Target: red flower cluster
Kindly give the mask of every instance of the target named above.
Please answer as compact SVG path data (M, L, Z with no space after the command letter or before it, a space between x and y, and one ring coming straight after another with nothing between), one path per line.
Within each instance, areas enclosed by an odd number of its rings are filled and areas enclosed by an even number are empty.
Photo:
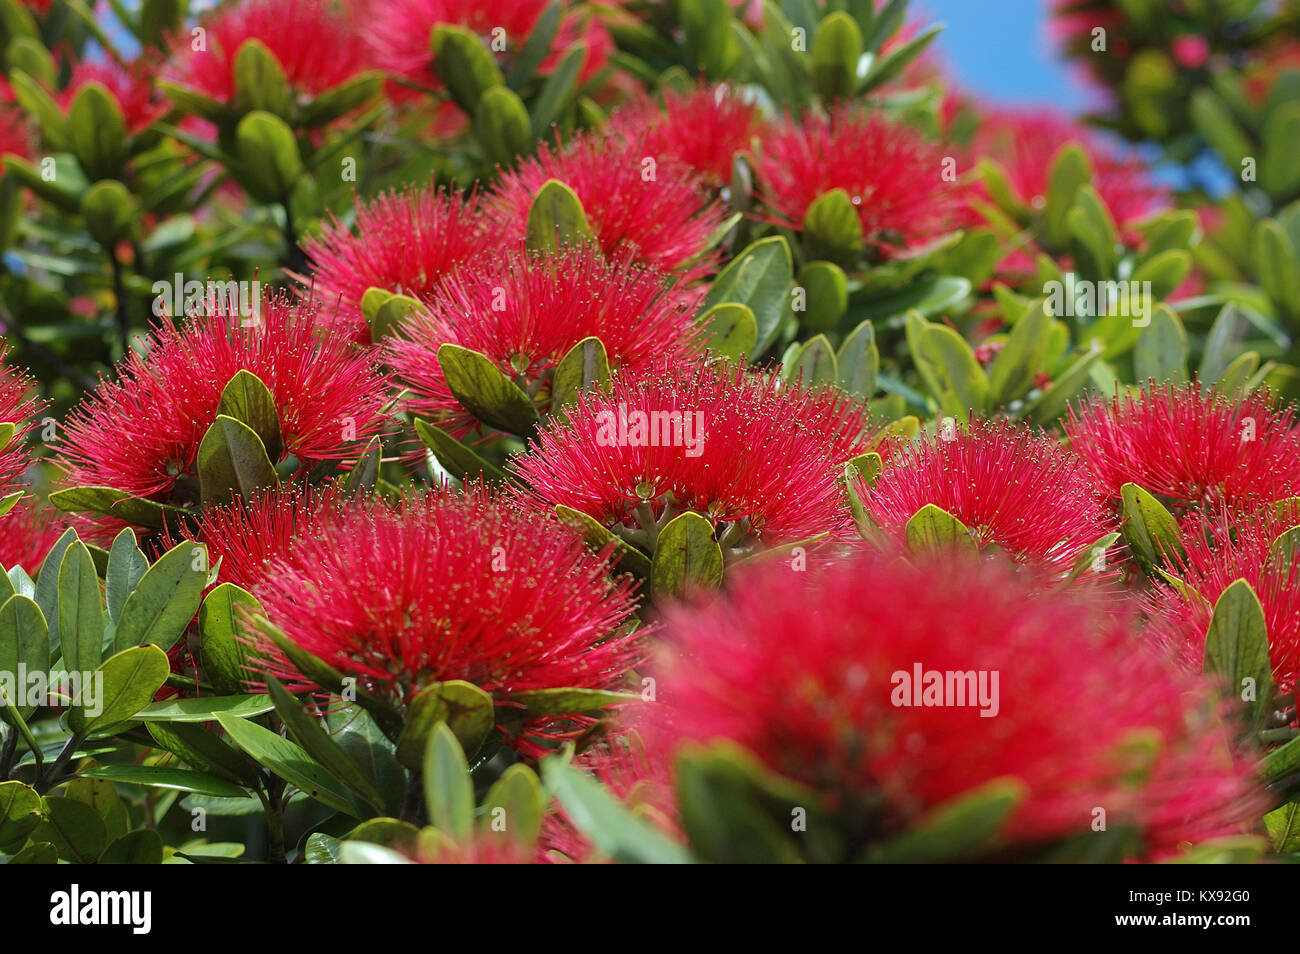
M1172 502L1176 508L1213 512L1222 506L1238 513L1250 513L1265 503L1300 494L1300 433L1291 410L1275 411L1267 393L1257 392L1235 401L1213 391L1204 394L1196 383L1184 385L1163 384L1105 402L1100 400L1071 411L1066 431L1072 449L1085 461L1098 492L1117 502L1122 484L1130 481Z
M1095 492L1082 462L1048 435L1009 424L976 421L970 427L941 432L896 453L869 490L863 481L860 493L871 518L901 540L905 523L921 508L930 503L954 515L974 533L980 545L994 544L1018 560L1044 563L1068 571L1088 547L1115 527Z
M668 621L673 653L666 652L659 684L671 688L656 707L659 744L672 748L684 741L732 740L754 753L771 769L814 789L845 830L851 856L871 843L904 833L927 811L999 778L1019 781L1025 795L1002 828L1003 846L1012 855L1072 836L1097 837L1091 827L1100 807L1110 827L1132 825L1142 832L1145 854L1161 856L1180 845L1244 830L1259 806L1246 765L1232 754L1228 733L1211 715L1209 687L1141 645L1127 626L1077 593L1042 597L1035 583L998 562L962 562L947 553L937 565L868 554L810 578L771 562L736 583L729 597L697 610L677 610ZM924 702L920 685L909 685L918 673L941 673L940 690L952 684L946 673L973 674L985 690Z
M102 382L67 419L58 460L68 486L106 486L160 502L185 502L192 488L198 445L215 419L222 391L237 372L245 369L259 378L273 394L286 455L293 454L303 464L346 458L386 426L381 412L388 400L386 380L369 359L346 342L318 334L313 304L292 304L279 297L267 297L256 317L239 318L212 307L183 326L169 319L159 321L145 353L133 352L119 365L119 380Z
M446 280L426 300L428 309L405 322L399 335L385 341L384 358L411 393L405 405L412 414L432 419L462 435L478 423L462 408L450 390L438 360L438 347L450 342L487 355L501 371L517 381L546 407L552 370L571 348L590 335L601 339L613 368L631 372L646 371L665 362L682 363L698 348L698 334L693 317L700 294L671 288L664 273L632 261L627 251L611 262L591 245L565 249L555 258L534 258L521 249L477 260L475 265Z
M852 529L844 493L836 478L837 465L868 449L873 428L864 407L838 391L779 387L769 375L700 367L665 371L641 377L620 376L609 393L586 391L564 421L552 419L541 431L534 446L514 464L542 500L584 512L610 527L644 525L644 507L659 521L666 510L698 512L744 541L756 537L766 544Z
M472 682L509 708L511 692L570 687L605 689L615 687L640 657L637 639L624 631L635 604L628 581L611 581L606 560L589 552L582 541L556 522L507 508L489 495L437 493L396 506L377 503L343 509L298 538L287 555L274 559L253 592L261 600L270 621L298 645L373 689L404 703L427 683L457 679ZM298 687L310 683L270 646L265 647L268 671ZM553 719L529 726L528 737L549 731Z

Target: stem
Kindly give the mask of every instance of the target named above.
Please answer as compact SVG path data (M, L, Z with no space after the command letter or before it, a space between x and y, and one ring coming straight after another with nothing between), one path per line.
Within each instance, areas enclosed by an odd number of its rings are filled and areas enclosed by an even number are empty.
M38 783L36 787L38 793L43 795L56 784L62 771L76 750L84 740L84 736L80 734L74 734L68 739L63 748Z
M6 728L0 725L0 730L3 734L4 740L0 748L0 781L8 780L16 753L18 732L17 728Z
M303 274L307 269L307 262L306 257L298 243L298 234L288 199L281 204L285 215L285 223L283 234L286 245L286 266L289 270Z
M284 782L276 777L271 775L266 784L267 793L263 800L266 810L268 834L268 862L274 864L287 864L283 808Z
M426 809L422 782L420 772L413 771L408 774L405 799L400 819L421 826L428 820L425 816Z
M1281 728L1277 729L1264 730L1258 733L1260 741L1266 744L1279 743L1286 743L1298 736L1296 730L1288 728Z
M119 331L122 352L124 356L130 352L130 321L128 305L122 272L122 267L115 250L110 250L109 257L112 269L112 278L115 300L115 315Z

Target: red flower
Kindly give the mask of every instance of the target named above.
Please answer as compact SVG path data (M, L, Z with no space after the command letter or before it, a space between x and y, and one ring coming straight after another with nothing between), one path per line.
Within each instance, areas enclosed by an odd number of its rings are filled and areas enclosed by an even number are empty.
M15 425L12 436L0 446L0 499L24 488L20 486L31 463L27 447L27 441L31 433L38 428L37 418L46 406L46 402L37 395L35 381L21 370L0 365L0 423ZM0 358L4 357L5 347L0 339Z
M666 88L663 92L663 106L646 94L621 107L612 114L607 131L639 144L643 152L660 160L667 158L679 161L701 175L711 187L716 189L731 183L734 155L748 149L761 124L758 108L727 87L698 85L689 95Z
M272 622L294 642L375 690L404 703L428 682L466 680L493 695L504 713L510 709L512 692L567 687L607 689L617 686L640 655L635 638L621 631L636 604L626 577L611 582L606 559L590 554L583 542L557 523L511 509L486 494L436 493L395 507L378 504L347 508L296 540L288 555L274 561L254 590ZM585 727L580 719L529 720L522 743ZM300 687L309 682L270 647L268 670Z
M665 659L658 684L671 688L654 708L660 730L648 740L669 750L683 741L732 740L755 754L769 768L813 789L842 829L851 857L873 843L907 832L926 811L999 778L1019 780L1025 797L1001 828L1010 856L1073 836L1092 837L1097 808L1105 809L1107 825L1139 827L1147 854L1167 854L1182 844L1242 831L1260 809L1244 764L1232 755L1227 732L1211 714L1209 686L1143 646L1109 610L1074 593L1040 594L1039 584L1000 561L956 560L946 553L939 564L866 554L809 578L773 561L734 582L728 597L696 611L677 610L668 617L673 657ZM958 698L949 673L971 674L971 695ZM930 673L940 673L938 696Z
M5 80L0 79L0 160L6 155L13 155L26 160L32 156L33 139L26 113L15 101L11 88Z
M828 120L810 114L797 123L788 119L763 140L757 160L757 178L772 221L801 231L808 208L826 192L843 188L855 205L866 243L885 251L920 244L949 230L957 211L953 189L942 178L942 158L937 149L908 127L889 122L875 114L861 114L840 108Z
M370 332L360 311L361 298L370 286L421 298L474 253L494 248L497 243L473 214L473 202L443 191L408 189L356 203L357 234L332 217L319 234L304 241L303 250L313 263L314 271L309 281L315 298L330 306L338 300L340 307L322 309L320 317L327 329L363 343L370 342Z
M1274 411L1267 393L1257 392L1235 401L1213 391L1203 394L1196 383L1181 385L1164 384L1106 402L1096 401L1072 412L1066 430L1072 449L1086 462L1098 491L1117 502L1122 484L1129 481L1167 499L1177 510L1198 509L1212 512L1222 506L1239 513L1252 512L1264 503L1300 494L1300 434L1292 410Z
M7 570L20 566L34 579L49 550L73 522L69 517L33 496L22 499L8 514L0 516L0 566Z
M178 85L188 87L222 103L231 103L235 96L234 64L242 44L253 39L263 43L279 62L292 89L299 94L317 95L350 79L368 65L347 21L333 10L328 0L248 0L222 6L201 22L203 48L196 49L200 39L184 33L174 41L167 77Z
M1092 131L1052 109L1009 110L1005 109L985 109L971 143L972 161L987 157L998 162L1003 169L1013 192L1020 201L1033 208L1042 208L1045 203L1053 161L1062 147L1072 141L1080 145L1088 156L1093 172L1090 182L1129 243L1136 244L1141 237L1130 226L1169 205L1169 191L1157 184L1142 161L1118 154L1100 142ZM975 196L988 201L982 182L973 187Z
M627 252L611 263L595 248L584 246L561 251L558 261L535 259L522 250L483 259L443 282L427 301L428 310L406 321L399 336L386 340L384 358L412 393L406 407L414 414L446 423L461 435L478 423L454 398L438 363L438 346L450 342L487 355L501 371L516 380L545 407L549 404L551 372L572 347L589 335L601 338L612 367L635 371L687 360L699 341L693 317L700 295L671 288L662 272L632 262Z
M1113 529L1112 520L1093 489L1087 470L1076 456L1044 433L1008 424L976 421L969 428L945 432L910 445L892 457L870 490L861 482L859 492L873 520L901 540L907 519L928 503L950 512L972 531L981 546L993 543L1019 561L1042 562L1067 572L1089 546Z
M368 357L337 337L318 336L312 303L290 304L278 296L262 301L259 321L228 316L210 308L182 327L164 318L152 334L147 354L132 352L119 367L119 381L103 381L67 419L58 462L65 472L65 484L109 486L140 497L184 505L193 501L195 459L200 441L214 420L222 391L237 371L248 370L270 389L278 413L285 455L293 454L302 465L349 458L385 426L381 412L387 400L386 383Z
M99 83L114 99L122 111L130 135L138 135L168 111L168 105L154 89L152 68L147 60L137 60L129 69L113 61L80 61L75 67L68 85L60 95L60 105L65 111L70 107L78 92L88 83Z
M458 25L478 34L493 53L505 53L500 62L522 51L549 0L363 0L354 0L349 4L356 32L362 37L374 62L392 74L420 86L441 90L444 84L432 66L431 35L438 24ZM553 71L560 58L577 45L587 50L578 79L583 83L604 66L614 46L608 32L588 14L566 13L551 44L551 52L538 68L543 75Z
M1284 693L1294 691L1300 666L1300 564L1294 559L1269 559L1272 541L1296 524L1295 515L1287 521L1266 510L1253 516L1232 518L1223 514L1199 520L1194 531L1181 535L1187 558L1181 562L1177 575L1201 597L1186 599L1169 586L1153 590L1146 597L1150 633L1156 641L1170 647L1191 671L1200 671L1214 604L1230 585L1241 578L1247 581L1261 601L1267 626L1274 679Z
M543 144L537 155L513 171L504 173L495 193L484 206L490 229L511 239L523 240L529 211L535 195L550 178L558 179L574 190L581 202L594 234L606 254L614 258L630 247L638 259L670 272L685 268L688 260L704 251L705 239L723 222L723 209L716 201L705 198L702 179L676 160L661 161L645 154L640 145L593 133L580 136L567 148L558 152ZM696 265L688 275L693 278L704 266Z
M837 473L844 461L867 449L872 428L864 407L838 392L778 387L771 376L697 367L616 379L610 393L586 391L564 421L554 418L540 431L536 443L515 462L518 471L548 505L560 504L587 514L616 529L632 532L648 530L649 517L662 522L665 511L694 510L712 521L729 545L778 542L851 529L851 520Z

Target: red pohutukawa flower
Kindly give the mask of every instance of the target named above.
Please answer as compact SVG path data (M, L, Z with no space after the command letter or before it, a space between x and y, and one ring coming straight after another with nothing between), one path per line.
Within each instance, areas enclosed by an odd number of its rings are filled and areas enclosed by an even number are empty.
M1263 607L1268 632L1274 679L1284 693L1294 691L1300 666L1300 563L1291 552L1279 546L1280 554L1269 553L1274 540L1297 523L1297 513L1284 520L1270 509L1250 516L1229 518L1225 513L1201 520L1181 536L1187 557L1180 561L1178 574L1200 597L1185 598L1172 587L1159 587L1145 596L1152 638L1170 647L1192 671L1200 671L1214 605L1230 585L1241 578L1249 582Z
M74 69L70 81L60 96L60 105L67 110L80 90L89 83L98 83L106 89L121 109L129 133L136 135L143 131L168 111L168 105L154 88L152 73L153 65L150 59L140 59L127 68L113 61L80 61Z
M0 566L7 570L20 566L34 579L44 559L53 545L72 523L71 517L30 495L18 502L12 510L0 517Z
M1251 512L1270 501L1300 494L1300 433L1291 409L1275 410L1266 391L1232 400L1214 390L1203 394L1197 384L1161 384L1109 401L1097 401L1072 411L1066 429L1071 448L1086 462L1098 491L1118 502L1121 486L1129 481L1165 498L1179 513L1192 508L1212 513L1223 506L1235 512Z
M217 568L217 583L229 582L249 591L262 579L271 562L287 556L296 538L307 533L339 511L346 499L335 485L284 485L259 491L248 499L237 497L227 505L206 508L193 528L186 528L185 537L207 544L209 564ZM169 537L160 549L164 551L173 545Z
M515 466L541 500L580 511L619 531L634 535L651 531L649 525L688 509L700 513L716 524L724 544L743 550L760 541L765 544L845 531L852 526L843 490L836 479L837 465L868 449L873 430L864 406L837 390L819 391L779 386L770 375L699 367L617 378L610 392L586 391L566 414L567 420L551 419Z
M640 658L639 639L622 630L636 605L628 578L610 579L607 560L588 551L583 541L558 523L516 510L485 493L456 494L439 492L394 506L377 503L344 509L296 541L286 557L273 561L254 590L270 619L290 640L376 691L403 703L430 681L467 680L494 696L502 713L510 709L512 692L567 687L616 688ZM528 748L529 739L563 733L582 720L530 719L517 742ZM308 683L273 647L266 648L268 671L300 687Z
M730 183L734 157L749 148L753 137L761 126L758 108L727 87L699 85L688 95L665 88L662 106L651 96L640 97L621 107L611 115L608 130L640 145L645 155L678 160L703 176L708 184L715 189Z
M321 461L348 459L385 427L382 411L387 401L386 380L368 357L340 338L320 335L312 303L291 304L280 297L267 297L253 315L243 318L210 308L182 326L170 319L159 320L145 354L133 351L119 366L119 380L102 382L67 418L58 459L68 486L91 485L106 486L164 503L190 504L196 495L195 458L202 438L215 419L222 391L238 371L248 370L266 385L275 400L285 455L293 454L304 468Z
M698 346L699 333L693 318L700 294L671 288L664 273L632 261L627 251L611 262L597 249L589 245L564 249L556 259L534 258L521 249L478 261L442 283L427 300L427 310L405 321L398 335L385 340L384 358L411 393L405 405L414 414L430 418L462 435L478 424L453 396L438 361L438 347L450 342L487 355L502 372L519 382L542 407L548 407L551 373L562 358L582 339L596 335L604 345L612 368L633 372L686 361Z
M1074 835L1093 839L1097 808L1105 809L1107 826L1134 826L1141 831L1144 855L1167 855L1181 844L1244 831L1259 808L1245 764L1233 755L1227 731L1211 713L1210 685L1170 666L1164 655L1150 649L1106 606L1090 602L1080 593L1041 594L1041 582L1012 571L1006 561L963 560L946 553L937 563L868 554L811 576L774 561L735 581L729 597L693 611L680 608L668 617L669 646L658 682L672 688L652 710L661 730L649 739L670 750L683 741L731 740L753 753L769 768L816 791L824 809L843 829L848 859L879 841L907 832L926 811L998 779L1020 782L1021 799L1002 826L1001 857L1024 857Z
M1000 165L1015 196L1027 206L1040 209L1045 203L1053 161L1063 146L1072 141L1081 146L1089 158L1093 172L1090 182L1129 242L1136 242L1140 237L1128 227L1168 205L1169 191L1155 182L1146 166L1138 158L1119 155L1101 143L1092 131L1057 112L1045 109L1029 110L992 109L983 111L971 144L972 159L990 158ZM986 194L981 183L974 187L976 195L984 198Z
M638 259L670 272L687 266L687 261L704 252L707 237L723 222L723 209L717 201L707 197L702 178L676 159L660 160L646 153L639 142L616 140L594 133L580 136L561 152L543 144L536 156L503 175L495 194L484 203L490 227L513 240L524 239L529 210L538 191L550 178L564 182L580 199L594 234L606 254L615 257L630 247ZM694 276L702 266L696 265L690 274Z
M339 301L339 309L323 309L320 318L331 331L341 333L361 342L370 342L370 332L360 311L361 296L372 286L415 297L423 296L472 255L495 248L500 241L487 232L473 212L472 200L431 188L384 194L356 205L356 234L333 217L324 225L320 234L304 241L303 251L313 263L314 272L310 279L314 297L328 304Z
M942 176L942 155L916 131L874 115L839 109L828 118L807 115L797 122L789 119L774 129L762 142L755 167L761 195L773 221L801 231L808 208L824 194L836 189L845 190L856 209L866 243L883 252L920 244L945 232L954 222L958 211L955 192Z
M433 30L439 24L459 25L477 34L502 63L521 51L550 0L368 0L349 0L356 32L364 39L373 60L389 72L419 86L440 89L445 85L434 68L430 41ZM614 47L608 32L586 13L566 13L551 44L551 52L537 68L543 75L552 71L564 54L577 45L586 50L578 79L583 83L605 64Z
M31 463L26 445L28 436L38 427L37 418L46 405L36 392L36 382L24 372L10 367L0 366L0 424L13 424L13 434L0 447L0 499L24 488L19 486ZM6 347L0 338L0 358L4 357Z
M995 544L1019 561L1043 562L1068 571L1086 549L1115 527L1080 460L1047 434L1006 423L973 422L970 427L944 430L895 454L869 490L862 482L859 492L873 520L901 541L906 522L920 509L929 503L951 513L972 531L980 545Z
M235 95L234 63L240 49L247 41L259 41L275 56L295 93L317 95L352 78L366 66L361 44L356 42L348 23L326 0L252 0L222 6L201 22L202 37L183 33L172 44L172 62L166 71L167 78L178 85L190 88L222 103L230 103Z
M12 90L7 81L0 79L0 160L6 155L13 155L24 159L31 158L33 139L28 117L24 109L16 103Z

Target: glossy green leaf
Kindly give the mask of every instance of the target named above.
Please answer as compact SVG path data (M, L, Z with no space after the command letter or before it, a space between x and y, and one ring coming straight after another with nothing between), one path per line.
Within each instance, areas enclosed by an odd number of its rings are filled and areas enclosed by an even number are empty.
M1135 556L1145 567L1153 567L1173 560L1180 561L1184 555L1180 540L1180 532L1177 522L1165 507L1148 492L1135 483L1125 483L1121 488L1124 536Z
M451 729L444 723L439 723L428 735L423 762L423 775L428 816L434 825L453 838L462 839L468 836L472 830L475 806L473 788L465 755Z
M146 645L123 650L104 661L96 671L94 682L84 687L68 710L68 723L73 732L87 736L98 728L116 725L132 718L151 702L171 671L166 654L156 646Z
M224 388L217 407L217 414L232 418L247 426L260 438L269 460L275 461L280 457L282 446L280 423L273 395L263 381L251 372L241 369L230 380Z
M530 206L526 227L526 246L534 254L555 255L562 248L591 241L593 233L580 199L568 185L555 179L549 179L539 190Z
M220 691L226 693L240 693L245 683L246 649L238 638L242 620L238 607L245 606L259 613L262 609L260 602L250 593L231 583L221 583L204 597L199 612L199 637L198 660L205 678Z
M650 568L651 593L657 598L664 597L679 598L694 587L715 587L721 583L723 568L723 555L720 547L713 537L713 525L706 519L690 510L674 518L660 530Z
M1273 693L1267 624L1261 603L1253 588L1245 579L1239 579L1225 589L1215 604L1206 638L1203 665L1204 672L1218 674L1226 680L1232 692L1242 699L1256 724L1260 724L1269 715Z
M532 434L540 421L537 409L532 400L519 386L496 367L485 355L447 342L438 348L438 360L451 391L466 410L485 423L504 431L526 437Z
M90 551L78 540L67 548L61 562L58 577L59 592L58 603L60 642L64 667L69 671L91 671L100 665L104 635L104 612L98 579Z
M278 485L278 479L263 441L254 430L241 421L220 413L204 435L199 446L196 463L204 504L225 503L233 494L248 499L259 490Z
M473 757L496 724L495 707L492 697L472 683L458 680L428 684L413 697L408 707L406 724L397 743L396 756L401 763L416 771L422 764L430 735L438 725L446 725L453 733L464 752Z
M953 547L959 550L973 552L978 549L978 544L968 528L952 514L932 504L925 504L905 523L905 537L908 548L915 551Z
M745 305L753 312L758 331L757 342L750 354L751 358L759 356L767 350L775 339L782 319L786 313L786 296L793 278L793 268L790 248L783 237L773 236L759 240L742 251L716 276L701 307L705 314L716 305L726 302Z
M170 549L149 568L125 602L118 619L114 642L115 651L120 651L130 647L153 643L165 651L171 648L182 635L198 610L202 593L206 586L209 568L206 546L186 540Z
M573 346L558 363L553 373L551 393L551 408L552 412L577 401L580 392L593 388L607 388L610 378L610 366L605 347L598 337L587 337Z
M250 721L219 712L216 718L235 744L256 761L310 797L335 810L356 817L358 812L344 789L297 744Z

